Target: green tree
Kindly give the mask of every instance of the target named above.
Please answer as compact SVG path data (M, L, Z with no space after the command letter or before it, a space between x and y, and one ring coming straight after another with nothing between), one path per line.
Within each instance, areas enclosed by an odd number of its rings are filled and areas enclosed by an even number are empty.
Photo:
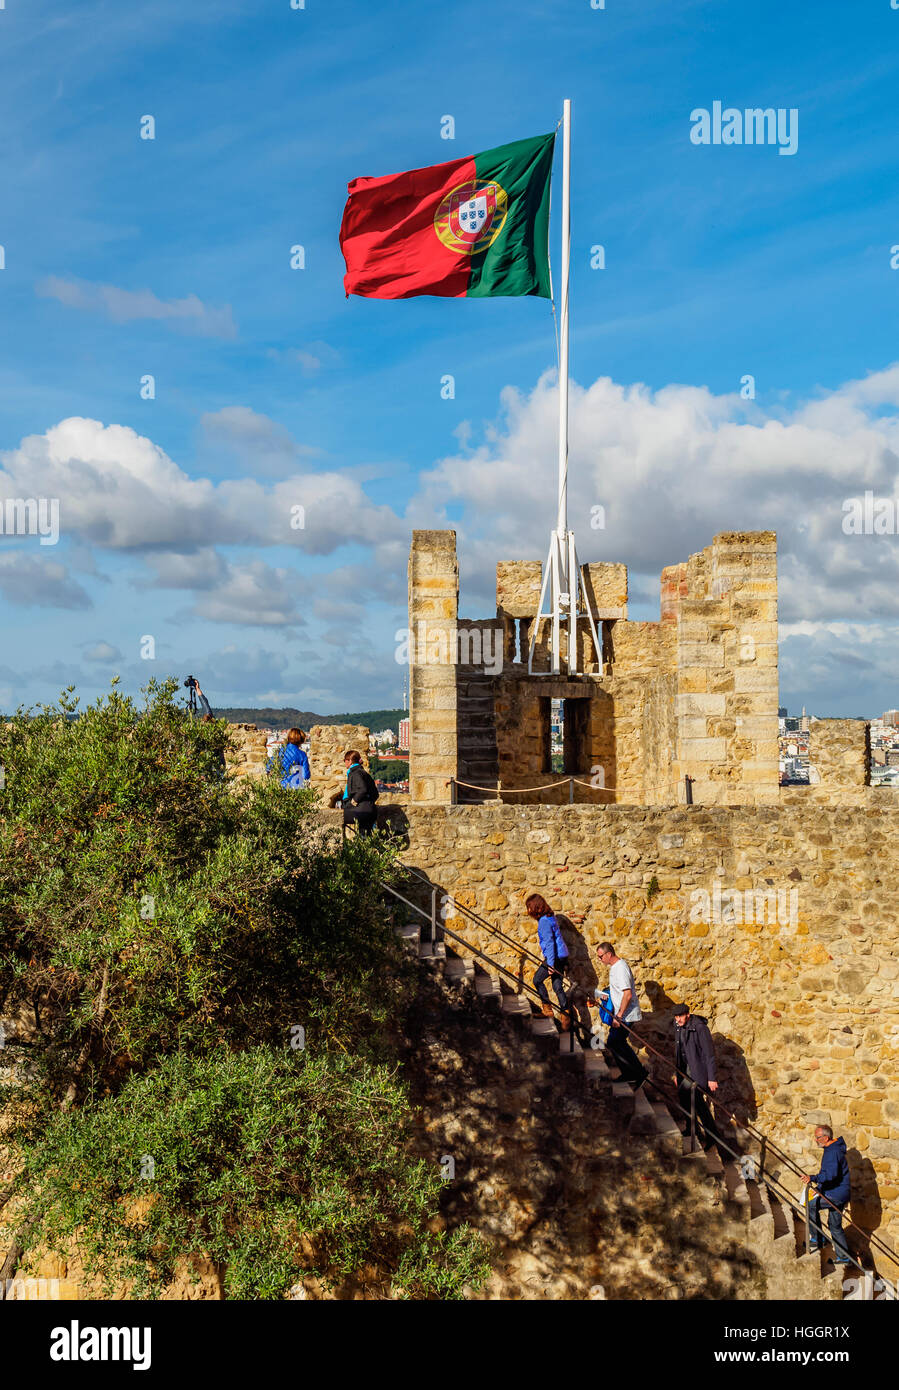
M71 690L55 706L17 714L0 732L5 785L0 797L0 1012L14 1023L5 1054L15 1063L0 1093L5 1106L5 1139L22 1157L16 1198L26 1247L66 1239L76 1228L97 1269L123 1271L111 1255L119 1245L135 1288L156 1289L178 1255L202 1249L227 1266L228 1289L236 1296L276 1297L302 1268L300 1233L316 1239L314 1268L342 1273L369 1262L417 1296L449 1296L474 1269L468 1235L435 1244L424 1238L423 1213L436 1211L436 1177L405 1156L401 1140L412 1115L396 1070L394 1024L412 980L382 902L381 884L394 874L395 848L383 835L347 840L320 821L314 792L283 790L277 779L228 781L219 772L228 726L189 719L170 682L148 687L142 707L116 692L79 714ZM157 1155L160 1178L146 1227L129 1233L139 1154ZM334 1136L333 1177L354 1212L342 1219L318 1211L309 1194L325 1185L327 1135ZM221 1197L228 1220L214 1218ZM343 1142L358 1127L359 1144Z
M81 1257L102 1273L107 1297L124 1283L134 1297L156 1297L185 1256L203 1256L223 1267L228 1298L279 1299L302 1274L334 1286L365 1269L370 1281L388 1282L397 1297L460 1298L463 1284L483 1275L483 1248L466 1228L445 1236L428 1230L441 1185L438 1167L410 1159L405 1148L411 1117L404 1090L387 1067L301 1050L257 1048L236 1054L224 1049L205 1057L173 1056L145 1076L131 1077L119 1095L89 1109L58 1114L25 1157L34 1241L59 1249L76 1238Z

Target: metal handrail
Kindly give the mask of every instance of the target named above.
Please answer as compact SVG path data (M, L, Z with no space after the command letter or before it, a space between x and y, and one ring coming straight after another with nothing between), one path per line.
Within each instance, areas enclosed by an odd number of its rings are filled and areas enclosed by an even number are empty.
M514 984L518 994L524 991L535 999L542 1008L546 1002L553 1011L553 1017L558 1011L560 1024L565 1015L569 1017L569 1030L561 1029L569 1032L569 1051L573 1053L575 1038L574 1029L571 1025L573 1020L571 1007L563 1010L561 1005L550 1000L544 1001L535 988L525 982L482 950L475 946L453 930L441 924L440 930L467 949L475 957L488 962L491 967ZM427 920L429 916L424 910L412 903L395 889L386 884L382 884L383 888Z
M781 1186L780 1181L771 1175L765 1176L764 1161L769 1150L798 1176L805 1177L802 1169L765 1134L747 1121L742 1120L715 1098L714 1094L696 1082L644 1039L622 1020L620 1024L648 1052L673 1069L676 1075L690 1084L692 1090L697 1089L736 1126L747 1131L761 1143L761 1154L758 1175L755 1181L765 1180L767 1184ZM899 1255L872 1232L866 1232L848 1216L844 1216L845 1222L861 1236L868 1245L872 1245L899 1267ZM823 1204L839 1211L838 1206L819 1190L815 1189ZM784 1189L789 1204L796 1210L800 1205L799 1201ZM671 1102L686 1116L690 1113L676 1100ZM742 1158L722 1140L723 1146L736 1157ZM654 1080L650 1083L662 1091L660 1084ZM806 1214L809 1203L805 1203Z
M765 1186L772 1190L781 1203L787 1206L804 1221L805 1233L805 1254L811 1251L810 1229L812 1224L808 1202L802 1203L793 1195L779 1179L770 1174L765 1174L761 1166L753 1177L742 1173L743 1181L752 1181L759 1185L764 1182ZM644 1084L650 1086L662 1096L667 1106L672 1107L689 1118L691 1125L691 1142L694 1146L691 1151L695 1152L695 1093L697 1089L704 1090L696 1083L691 1081L691 1106L689 1111L658 1082L648 1076ZM716 1147L723 1148L734 1159L742 1162L745 1156L734 1150L716 1128ZM866 1269L850 1251L849 1262L862 1274L867 1275ZM819 1224L814 1226L823 1243L824 1235L819 1212ZM888 1252L890 1258L895 1260L895 1256ZM854 1225L849 1218L849 1225Z
M699 1090L736 1126L748 1132L759 1144L761 1150L758 1175L757 1181L765 1180L768 1185L783 1186L774 1176L765 1176L765 1160L769 1151L799 1177L805 1177L802 1169L770 1137L747 1120L740 1119L712 1094L700 1086ZM473 911L453 899L454 906L469 917L474 923L488 930L496 937L514 949L520 956L543 964L542 960L521 946L500 929ZM873 1232L866 1232L853 1221L850 1216L844 1214L844 1223L859 1234L868 1246L873 1246L894 1264L899 1266L899 1256ZM477 950L441 923L441 930L452 936L515 982L543 1002L536 990L519 980L484 952ZM634 1031L633 1036L643 1048L661 1061L691 1086L691 1092L698 1086L696 1082L638 1034ZM432 924L436 930L436 889L422 872L404 864L403 868L420 879L432 889ZM809 1231L809 1202L801 1204L784 1187L784 1194L788 1203L794 1211L803 1208L806 1227L807 1242ZM837 1206L823 1193L815 1189L823 1205L839 1210ZM690 1114L678 1101L672 1099L670 1103L674 1104L685 1116ZM736 1158L743 1157L722 1140L723 1146ZM404 898L403 901L424 917L428 915ZM621 1020L621 1025L628 1033L632 1033L631 1027ZM665 1094L658 1082L652 1081L652 1085ZM695 1118L691 1118L691 1134L695 1123ZM573 1011L569 1000L569 1015ZM570 984L577 985L568 977ZM574 1035L572 1028L572 1051ZM823 1227L820 1234L823 1240Z
M537 955L521 945L497 927L466 906L458 902L449 894L455 908L467 916L477 925L487 930L513 949L521 957L539 965L544 963L543 958ZM437 889L433 887L430 879L420 871L408 865L402 864L403 869L421 879L428 886L432 888L432 893L436 895ZM573 986L576 982L562 970L557 972L569 980Z

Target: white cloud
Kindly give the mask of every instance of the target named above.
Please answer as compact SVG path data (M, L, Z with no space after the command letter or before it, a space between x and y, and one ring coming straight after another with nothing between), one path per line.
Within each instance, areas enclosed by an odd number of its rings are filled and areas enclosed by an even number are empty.
M182 299L162 300L148 289L133 291L114 286L52 276L38 282L34 288L40 297L52 298L69 308L100 313L117 324L137 320L152 320L166 322L175 327L194 334L232 340L238 336L230 305L216 308L205 305L194 293Z
M384 639L368 651L372 600L403 610L410 528L455 525L459 536L464 615L479 618L492 613L495 564L500 558L543 558L555 518L557 390L548 374L527 394L507 388L498 418L478 434L460 426L458 451L424 472L405 516L372 501L357 478L336 469L311 470L300 446L281 425L245 406L228 407L203 417L204 437L247 463L246 475L219 482L191 476L151 440L127 428L72 417L0 456L0 495L59 497L62 539L85 553L115 550L139 553L147 564L148 587L190 592L194 618L276 628L298 624L302 612L330 630L307 643L309 657L352 646L356 688L385 689L393 675L377 673L393 656ZM817 689L836 709L868 690L874 703L899 703L890 693L899 620L899 536L848 537L842 530L844 500L870 490L892 498L899 490L899 364L813 398L765 411L756 403L690 386L621 386L604 377L587 388L572 385L569 514L582 558L622 560L630 569L632 595L648 596L655 607L660 569L706 546L717 531L765 528L778 532L784 680L787 690ZM90 601L63 569L39 556L45 580L28 597L28 582L8 571L6 588L13 600L82 606ZM302 577L291 567L267 565L257 552L264 547L289 545L316 558L330 556L346 545L359 549ZM312 675L317 692L346 689L335 664ZM295 665L258 680L268 690L289 688ZM221 552L237 545L255 548L247 562ZM260 463L288 475L266 483L259 480ZM605 507L605 529L590 527L594 507ZM304 508L304 527L289 525L296 506Z
M129 428L71 416L43 434L26 437L16 449L0 454L0 491L10 495L58 498L63 539L83 541L102 549L139 551L159 547L171 550L221 545L292 546L313 555L327 555L344 544L370 545L405 536L405 528L391 508L373 504L357 481L337 471L296 472L276 483L262 484L253 476L214 483L205 478L193 478L152 441ZM260 429L265 417L255 415L252 423L242 416L242 423ZM304 521L302 528L291 525L298 516Z
M340 364L341 353L326 342L320 340L312 342L304 347L292 347L285 349L270 348L266 354L272 361L283 361L300 366L305 373L316 373L324 366L334 366Z
M115 646L103 640L87 648L83 654L83 659L88 662L103 664L122 660L122 652Z
M90 597L80 584L70 576L66 567L57 561L19 551L0 555L0 592L8 601L24 606L52 607L73 610L91 608L92 604Z
M670 386L654 392L642 385L624 387L603 377L587 389L571 386L569 520L577 536L581 560L610 558L627 562L637 584L645 577L655 587L661 568L706 546L718 530L774 529L778 534L781 569L781 612L786 619L899 615L899 537L847 537L842 533L843 499L868 489L892 497L899 483L899 367L893 367L773 417L737 396L715 396L705 388ZM556 509L557 388L547 373L528 396L507 388L501 418L488 428L483 444L440 461L423 479L421 491L410 510L415 525L427 525L454 503L463 505L465 520L459 525L462 579L483 603L491 593L497 558L544 558ZM599 504L605 508L605 529L591 529L591 510Z
M318 449L298 444L283 425L245 406L232 406L202 415L200 424L207 441L214 446L226 449L251 466L253 474L261 472L268 475L288 473L297 468L302 457L313 457L320 453Z
M305 621L297 607L297 599L306 592L307 582L293 570L268 566L259 560L240 565L229 565L221 582L200 592L197 596L193 611L197 617L210 621L268 626L303 625Z

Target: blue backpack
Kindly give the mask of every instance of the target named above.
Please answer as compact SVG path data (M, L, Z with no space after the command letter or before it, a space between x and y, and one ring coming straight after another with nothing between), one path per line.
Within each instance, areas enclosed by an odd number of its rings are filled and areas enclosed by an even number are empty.
M610 1026L615 1016L615 1011L612 1003L611 990L606 990L604 996L599 999L599 1020L603 1025Z

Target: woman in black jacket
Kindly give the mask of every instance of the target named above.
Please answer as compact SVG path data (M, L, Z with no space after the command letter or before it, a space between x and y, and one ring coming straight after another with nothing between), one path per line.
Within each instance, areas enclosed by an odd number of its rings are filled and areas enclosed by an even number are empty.
M375 827L377 814L375 808L378 792L373 779L362 765L361 756L357 751L351 751L346 754L344 759L347 770L347 780L342 802L344 827L355 823L359 834L366 835L371 833Z

